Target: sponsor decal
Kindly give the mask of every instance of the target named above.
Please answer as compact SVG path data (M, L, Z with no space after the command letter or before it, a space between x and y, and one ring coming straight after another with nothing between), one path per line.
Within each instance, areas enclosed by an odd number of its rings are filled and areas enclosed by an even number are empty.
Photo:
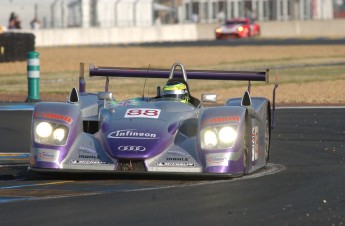
M118 102L112 105L115 107L118 107L130 105L135 105L133 106L137 105L137 103L128 101L121 101L123 102Z
M157 161L156 166L173 166L188 167L192 167L196 165L193 163L179 163L169 162L171 163L167 162L169 163L163 162L158 162Z
M252 128L252 135L251 133L252 139L252 161L254 161L258 159L258 154L259 156L258 149L258 136L259 138L258 133L259 129L258 126L256 126Z
M119 130L112 132L107 136L108 138L121 139L158 139L157 135L155 133L151 133L138 131L135 129L130 129L126 130Z
M177 155L186 156L190 156L190 155L184 152L176 150L170 150L166 153L172 155L176 155L179 156Z
M108 162L104 161L96 161L80 160L70 160L69 163L72 164L109 164Z
M120 107L121 106L135 106L139 105L139 101L141 101L141 97L140 99L132 99L124 101L118 103Z
M166 158L167 161L187 161L190 159L186 158L177 158L173 157L175 158Z
M159 117L161 110L159 109L139 108L130 108L132 109L127 109L127 110L124 117L127 118L152 118L156 119L159 118Z
M72 119L72 118L67 116L55 113L38 112L34 112L34 117L37 118L39 118L54 119L65 122L69 124L71 124L73 120Z
M118 149L120 151L133 151L142 152L146 150L147 149L143 146L132 146L129 145L125 146L119 146Z
M44 150L38 149L37 152L37 161L42 161L47 162L58 163L59 156L60 152L55 150Z
M118 105L119 106L127 106L128 102L124 101L123 102L119 102Z
M216 123L233 122L237 122L241 119L240 118L239 116L227 116L223 117L217 117L206 119L203 123L203 124L210 123Z
M230 153L214 153L212 154L206 154L206 165L207 167L212 166L228 166L228 164L230 157Z
M77 157L84 159L99 159L100 156L98 155L85 155L79 154L79 156Z
M98 153L94 150L86 147L79 147L78 152L79 150L79 154L83 153L86 154L96 154Z
M79 147L78 152L79 153L78 158L85 159L99 159L100 157L96 151L85 147Z

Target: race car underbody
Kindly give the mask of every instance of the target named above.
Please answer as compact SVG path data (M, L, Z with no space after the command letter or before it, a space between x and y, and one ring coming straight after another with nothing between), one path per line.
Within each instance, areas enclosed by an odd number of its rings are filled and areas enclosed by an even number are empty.
M177 63L172 66L171 70L154 69L150 70L131 68L97 67L91 65L89 70L90 76L107 76L105 92L91 93L85 91L85 80L82 72L79 81L79 90L73 88L66 103L50 102L41 102L36 104L33 112L30 169L35 172L65 172L70 173L74 172L121 173L164 173L239 176L253 172L265 166L269 158L270 136L274 113L274 100L272 108L269 99L258 97L250 97L249 88L244 93L243 97L228 99L223 106L204 106L206 102L213 102L217 99L215 94L203 94L200 100L191 96L191 103L181 103L178 99L164 98L160 97L160 88L157 88L157 96L151 97L137 97L121 101L117 101L108 90L109 77L131 77L179 79L187 84L187 79L237 80L260 81L268 81L268 71L257 72L213 71L192 70L187 72L182 64Z

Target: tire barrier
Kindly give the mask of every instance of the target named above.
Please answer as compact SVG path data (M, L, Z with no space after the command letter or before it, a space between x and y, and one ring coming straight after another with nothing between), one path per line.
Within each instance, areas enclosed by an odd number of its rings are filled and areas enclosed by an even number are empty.
M35 38L34 34L30 33L5 32L0 34L0 62L26 61L27 57L27 53L35 50Z

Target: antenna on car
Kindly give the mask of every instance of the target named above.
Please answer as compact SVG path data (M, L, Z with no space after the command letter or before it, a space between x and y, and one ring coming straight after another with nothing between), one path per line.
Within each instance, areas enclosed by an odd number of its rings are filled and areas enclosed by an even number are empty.
M248 87L247 90L249 94L251 90L251 82L252 81L248 80Z
M86 90L86 84L84 76L84 63L80 62L79 75L79 92L85 92Z
M146 84L147 76L145 78L143 90L142 95L142 100L144 100L144 96L145 88ZM147 74L150 69L150 64L149 63L147 70Z
M106 76L106 81L105 88L105 92L108 92L109 82L109 76Z
M273 92L272 103L273 101L272 112L271 127L274 128L275 126L275 108L276 94L276 90L278 87L278 83L279 75L276 69L275 74L275 82Z

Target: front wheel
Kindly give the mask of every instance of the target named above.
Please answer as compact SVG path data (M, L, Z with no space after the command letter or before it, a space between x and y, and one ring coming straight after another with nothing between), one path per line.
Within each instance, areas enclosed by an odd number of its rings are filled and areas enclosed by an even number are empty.
M270 142L270 121L268 112L266 113L265 128L265 149L264 147L265 154L264 152L265 156L265 158L266 164L269 160L269 156Z
M252 158L251 143L251 123L250 125L246 125L246 127L244 133L244 139L243 156L244 174L249 174L249 173L251 169Z

